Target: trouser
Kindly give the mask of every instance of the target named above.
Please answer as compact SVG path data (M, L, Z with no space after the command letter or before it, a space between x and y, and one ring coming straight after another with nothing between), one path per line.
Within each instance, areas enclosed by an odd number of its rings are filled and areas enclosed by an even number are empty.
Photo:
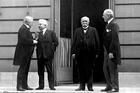
M28 87L27 80L28 82L28 75L30 64L30 59L26 59L28 60L25 60L25 62L21 64L18 70L17 77L17 89L19 87L23 87L24 88Z
M93 69L91 68L85 68L79 67L79 73L80 83L82 87L85 87L86 82L87 83L87 87L91 87L90 88L92 87L93 79Z
M109 58L107 53L105 51L104 62L103 69L106 81L107 86L106 87L111 89L112 88L119 89L118 75L118 71L117 64L113 61L110 59Z
M48 79L49 87L52 88L54 87L54 79L52 65L52 60L47 60L42 57L43 58L38 59L37 65L38 63L38 68L39 82L39 87L45 88L44 87L44 74L45 68L46 68L48 75Z
M92 88L93 78L93 66L94 62L93 61L95 60L91 60L91 59L87 57L88 58L79 58L79 60L77 60L78 64L79 73L79 77L80 81L79 79L80 83L80 87L84 89L85 87L85 85L86 83L88 88Z

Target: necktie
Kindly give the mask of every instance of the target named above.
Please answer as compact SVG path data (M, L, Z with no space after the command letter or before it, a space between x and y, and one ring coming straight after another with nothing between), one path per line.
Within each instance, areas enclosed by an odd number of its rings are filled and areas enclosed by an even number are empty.
M41 35L43 35L43 31L41 31Z

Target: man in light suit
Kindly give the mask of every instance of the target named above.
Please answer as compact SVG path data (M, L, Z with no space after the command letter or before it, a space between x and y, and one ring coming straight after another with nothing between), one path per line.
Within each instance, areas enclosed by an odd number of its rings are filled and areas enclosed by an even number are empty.
M74 34L73 42L72 47L72 56L76 59L79 71L80 85L78 89L75 90L78 91L85 90L85 84L87 84L87 87L89 91L93 91L92 85L93 81L93 70L95 62L96 57L99 55L99 49L100 51L99 44L99 38L98 33L96 29L96 28L89 26L89 22L90 22L89 18L86 16L85 16L81 18L81 23L82 27L77 28Z
M40 32L39 32L37 37L38 44L37 42L37 47L36 52L37 50L37 57L38 63L37 61L38 67L39 83L39 87L35 89L37 90L44 89L44 71L46 67L48 74L48 79L49 87L51 90L55 90L54 85L53 66L52 68L53 63L54 53L56 49L56 48L58 45L58 38L56 36L55 32L50 30L48 30L48 24L47 20L41 19L39 21L39 27L38 25Z
M104 64L103 68L106 81L106 88L100 91L109 91L118 92L119 90L118 72L118 64L121 64L120 55L120 46L118 34L119 30L119 28L118 24L114 22L114 14L112 10L111 9L108 9L104 10L103 14L103 18L105 22L107 22L106 28L105 29L103 43L104 41Z
M26 16L24 19L23 25L20 28L18 32L18 40L15 52L13 65L18 65L20 66L18 70L17 77L17 90L20 91L31 90L33 89L29 87L27 83L28 73L30 65L31 58L34 50L34 44L38 43L37 42L37 41L33 39L32 34L30 31L31 25L32 27L33 19L31 16Z

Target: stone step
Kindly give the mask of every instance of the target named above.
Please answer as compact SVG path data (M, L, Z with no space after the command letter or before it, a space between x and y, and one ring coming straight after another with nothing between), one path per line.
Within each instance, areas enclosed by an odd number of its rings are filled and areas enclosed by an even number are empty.
M78 89L78 84L65 84L57 86L55 86L56 90L57 91L53 91L49 90L48 85L47 77L47 73L45 73L45 86L44 90L32 90L28 91L20 92L16 90L16 81L17 73L15 72L0 72L0 93L92 93L88 91L87 92L87 88L86 91L74 91L77 87ZM121 72L120 74L119 72L119 76L120 92L118 93L139 93L140 89L140 73L127 73ZM29 72L28 81L29 86L34 89L38 87L38 77L37 72ZM95 93L101 93L100 90L105 88L105 85L103 84L93 84L94 92Z
M16 86L17 74L17 72L0 72L0 87L12 87ZM30 87L38 87L38 76L37 72L29 72L28 79L28 83ZM45 86L48 86L47 73L45 73L44 75L45 77L45 81L44 79L45 83Z
M110 91L106 92L101 92L101 89L104 89L105 87L101 85L96 85L92 88L95 90L91 92L86 89L85 91L75 91L75 89L79 86L75 85L66 86L68 85L64 86L58 86L54 87L57 89L55 91L51 90L50 91L48 87L47 87L43 90L29 90L22 92L24 91L16 91L16 89L12 87L4 87L2 88L1 86L0 91L0 93L114 93ZM139 88L137 87L121 87L119 93L139 93L140 90L140 86Z
M130 72L132 73L128 72L120 72L119 75L119 82L121 87L127 86L128 87L132 87L139 86L140 88L140 79L139 81L140 77L140 73L136 73ZM0 72L0 87L12 87L16 86L16 84L17 72ZM37 72L29 72L28 79L28 83L30 87L38 87L38 76ZM47 73L45 73L45 86L48 87L48 84Z

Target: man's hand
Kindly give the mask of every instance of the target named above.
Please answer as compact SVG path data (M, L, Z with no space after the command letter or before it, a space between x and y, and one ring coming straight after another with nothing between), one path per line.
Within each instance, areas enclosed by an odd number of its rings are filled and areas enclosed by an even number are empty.
M114 58L113 53L109 53L109 59L110 59Z
M74 59L75 58L75 54L72 54L72 58Z
M98 55L96 55L96 58L98 58Z

